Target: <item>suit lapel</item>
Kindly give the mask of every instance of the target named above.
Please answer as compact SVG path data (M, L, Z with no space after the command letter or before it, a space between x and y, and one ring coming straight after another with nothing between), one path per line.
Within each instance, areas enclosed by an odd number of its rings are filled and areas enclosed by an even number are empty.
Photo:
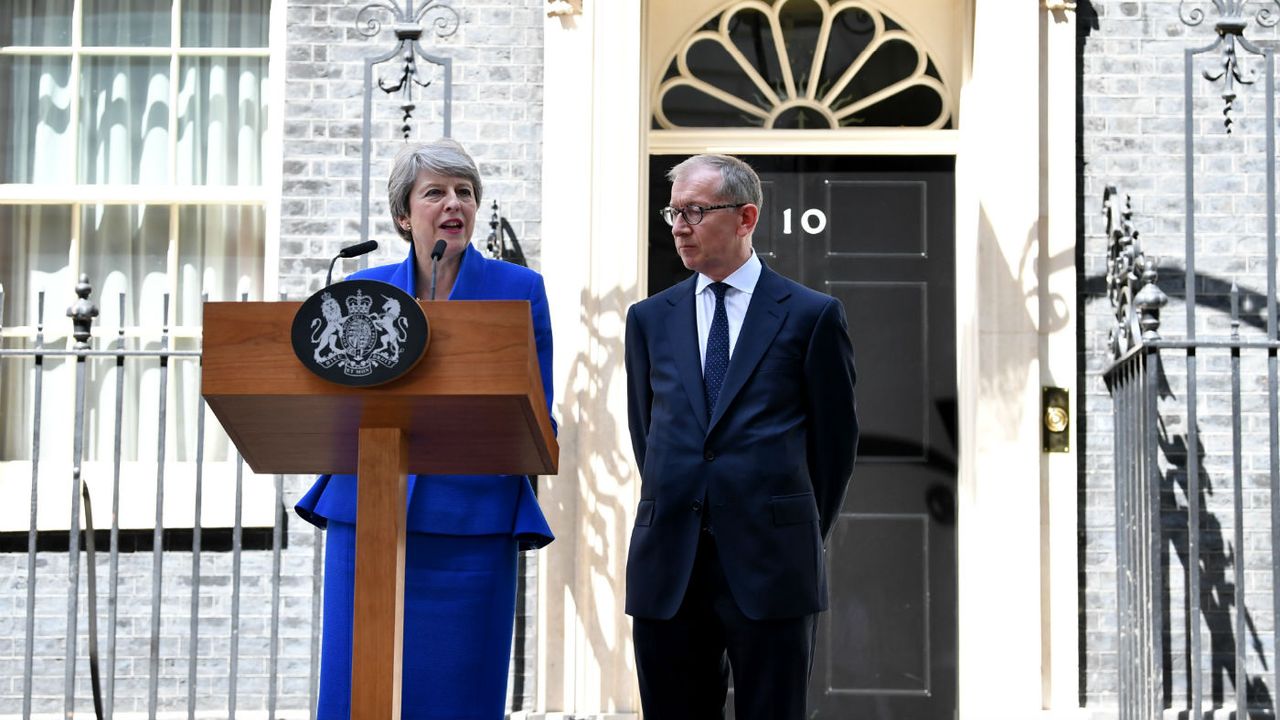
M702 374L696 319L695 302L696 274L667 294L667 302L671 304L667 322L668 338L676 362L677 372L688 395L696 418L704 433L708 426L705 392Z
M487 290L485 286L486 264L490 261L486 258L473 246L468 244L461 259L461 265L448 299L453 300L473 300L482 299Z
M717 404L712 413L707 432L711 432L751 375L776 336L788 314L782 303L789 297L790 292L774 273L765 266L762 270L737 339Z
M395 267L390 275L385 281L400 288L416 298L416 262L413 243L409 242L409 254L402 262Z

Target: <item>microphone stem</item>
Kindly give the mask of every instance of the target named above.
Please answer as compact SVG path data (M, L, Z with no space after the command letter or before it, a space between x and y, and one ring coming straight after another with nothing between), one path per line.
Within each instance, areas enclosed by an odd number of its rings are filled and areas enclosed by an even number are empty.
M435 300L437 279L438 261L437 259L433 258L432 263L432 270L431 281L430 298L433 302Z
M336 264L337 260L341 258L341 255L339 255L334 257L331 261L326 278L325 287L327 287L331 284L332 280L332 274L335 263Z

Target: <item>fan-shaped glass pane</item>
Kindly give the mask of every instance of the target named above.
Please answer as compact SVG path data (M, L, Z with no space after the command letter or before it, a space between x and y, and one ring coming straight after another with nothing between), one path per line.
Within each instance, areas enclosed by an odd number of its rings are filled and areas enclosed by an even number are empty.
M750 70L746 69L718 41L704 40L695 43L688 49L687 62L690 69L697 68L694 74L696 78L726 92L734 97L742 99L758 107L764 108L770 104L763 96L761 92L749 75Z
M845 6L837 11L814 0L774 0L766 6L738 4L691 31L668 64L656 102L654 128L705 127L829 128L871 126L951 127L950 96L925 48L899 24L875 9Z
M875 19L865 10L851 8L836 14L832 22L828 42L826 46L818 91L819 96L826 96L849 68L867 53L877 35ZM856 75L859 79L868 74L866 67ZM893 23L886 22L886 27L897 27Z
M678 86L668 91L663 97L663 108L669 121L677 127L762 127L765 121L704 93L700 90L686 86Z
M728 28L729 38L767 85L780 95L785 94L785 83L780 62L778 57L773 29L768 16L756 9L748 8L736 13L730 21Z
M785 48L797 86L804 87L808 85L817 43L822 27L824 14L822 8L812 0L791 0L781 7L779 22L783 36Z
M841 119L839 124L846 127L887 127L891 126L914 127L928 126L943 110L942 99L934 88L922 86L913 86ZM943 127L951 127L949 120Z

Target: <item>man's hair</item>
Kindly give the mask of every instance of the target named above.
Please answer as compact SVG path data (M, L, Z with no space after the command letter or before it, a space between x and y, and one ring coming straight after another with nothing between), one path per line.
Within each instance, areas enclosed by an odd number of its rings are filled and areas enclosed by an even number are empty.
M762 192L759 177L751 166L740 159L726 155L704 154L691 157L673 167L667 174L667 179L673 183L681 179L690 171L699 168L710 168L718 171L721 177L721 182L716 192L720 201L735 203L752 203L758 207L762 207Z
M476 164L460 143L450 138L441 138L423 145L407 145L398 152L387 182L389 210L396 231L407 241L412 241L412 233L401 226L398 221L409 215L409 197L420 173L425 171L444 177L465 179L472 184L475 200L478 206L481 200L482 184Z

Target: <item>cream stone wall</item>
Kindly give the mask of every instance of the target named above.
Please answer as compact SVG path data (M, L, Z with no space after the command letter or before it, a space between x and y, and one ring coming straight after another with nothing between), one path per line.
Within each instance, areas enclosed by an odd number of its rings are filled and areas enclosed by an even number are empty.
M644 200L641 70L641 7L639 3L585 2L581 15L547 19L544 130L544 238L542 271L546 280L556 341L555 384L561 390L560 474L545 481L540 499L559 538L545 552L539 584L540 623L537 707L551 712L603 718L635 717L639 709L628 617L623 612L623 570L639 487L627 433L623 344L625 312L642 294L640 205Z

